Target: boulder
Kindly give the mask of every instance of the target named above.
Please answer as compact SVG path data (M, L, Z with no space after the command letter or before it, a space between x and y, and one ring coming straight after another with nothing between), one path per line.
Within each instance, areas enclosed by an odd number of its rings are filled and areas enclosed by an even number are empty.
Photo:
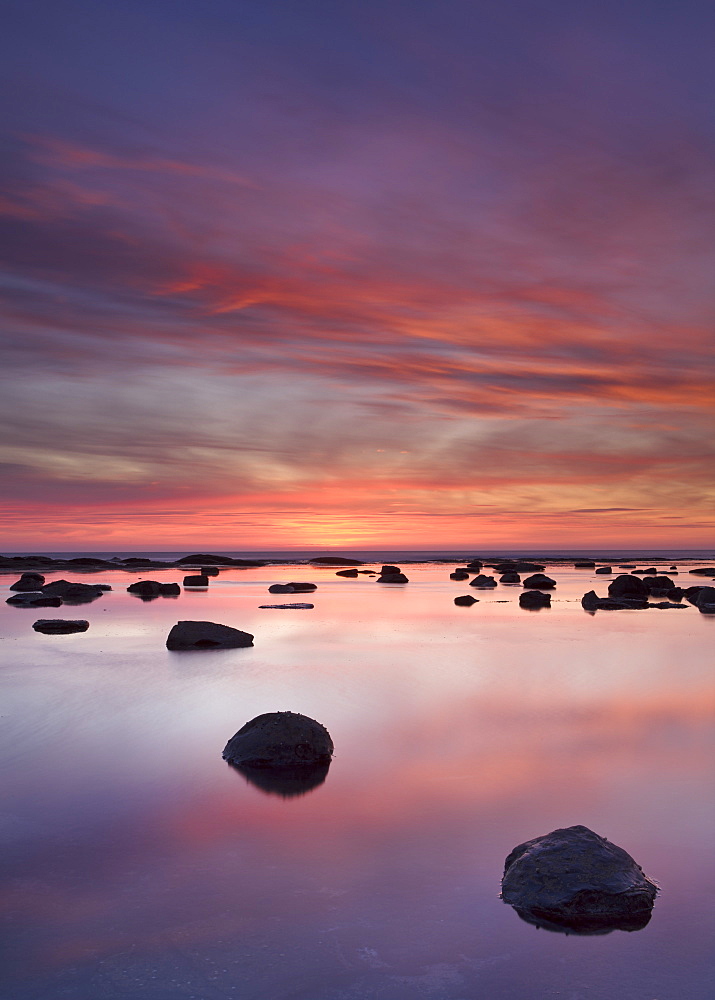
M338 570L335 575L352 578L357 578L358 574L358 570L355 568L351 568L353 569Z
M646 569L635 569L633 572L636 574L643 575L652 576L657 574L657 567L650 567Z
M537 589L553 589L556 585L556 581L540 573L527 578L523 583L524 588Z
M657 603L650 603L646 606L649 608L662 609L678 608L682 609L687 607L687 605L677 603L667 602L659 602Z
M621 574L609 583L608 588L609 597L618 598L627 596L638 597L646 597L648 592L646 585L637 577L631 574Z
M475 559L466 564L466 568L471 572L475 572L479 573L483 566L483 562L477 559Z
M317 585L309 582L293 582L288 582L287 586L290 586L295 593L305 593L317 591Z
M715 587L706 586L701 588L696 597L695 605L702 614L715 614Z
M129 585L127 589L128 592L143 598L149 598L161 596L177 596L181 593L181 589L178 583L163 583L158 581L148 580L142 580Z
M524 608L531 609L546 607L550 607L551 603L551 595L538 590L527 590L519 594L519 605Z
M326 728L316 721L300 714L286 711L263 714L246 723L228 742L223 751L223 759L234 765L250 766L256 768L278 768L302 766L310 767L330 762L334 749L332 740Z
M523 573L537 573L545 570L545 565L537 563L525 561L517 561L513 568L516 572Z
M689 574L699 575L709 577L715 577L715 567L704 567L700 568L696 568L689 570Z
M183 587L191 587L206 588L209 584L209 580L206 575L196 575L184 576L183 583Z
M219 575L219 570L217 566L205 566L200 569L201 575L207 577L215 577Z
M60 597L47 596L41 592L33 592L27 593L23 592L14 595L7 599L6 603L12 606L21 607L57 607L61 606L63 602Z
M102 584L86 584L79 582L72 582L62 579L43 586L42 593L48 597L59 597L63 603L76 605L91 602L103 596L104 592L112 589L110 585Z
M409 582L408 577L400 572L395 573L382 574L378 577L376 582L398 584L403 584Z
M581 602L583 608L589 612L593 612L597 610L627 610L644 609L648 607L648 602L645 596L639 598L635 597L631 598L625 597L621 599L615 598L599 598L594 591L590 591L583 596Z
M173 626L166 641L167 648L171 650L192 650L249 647L253 645L253 635L222 624L202 621L181 621Z
M290 584L274 584L269 586L268 591L270 593L295 593L293 586Z
M595 572L598 575L607 575L612 574L613 571L611 566L603 566L596 569Z
M597 562L589 560L582 560L574 562L574 568L584 568L588 569L595 568Z
M660 590L669 591L675 587L675 582L665 575L645 576L642 581L649 593Z
M636 568L636 564L622 564L617 568L622 569L627 569L632 570Z
M10 586L9 590L21 592L36 592L42 589L45 582L45 578L42 574L31 572L26 572L21 575L20 579Z
M41 619L34 622L32 627L36 631L46 634L67 634L87 631L89 627L89 622L84 620Z
M380 575L384 576L393 574L397 574L401 573L401 568L393 565L383 565L380 571Z
M469 585L481 589L491 588L497 586L497 580L493 577L488 575L480 574L471 581Z
M500 580L501 583L509 584L513 583L517 584L521 582L521 577L519 573L515 571L506 571L501 575Z
M470 595L464 595L454 598L454 604L458 606L471 606L479 600Z
M633 930L643 927L649 921L658 887L625 851L582 825L557 830L519 845L506 857L501 898L528 921L576 933L601 933L616 929Z
M457 581L462 581L469 578L470 573L465 569L455 569L450 575L450 579Z

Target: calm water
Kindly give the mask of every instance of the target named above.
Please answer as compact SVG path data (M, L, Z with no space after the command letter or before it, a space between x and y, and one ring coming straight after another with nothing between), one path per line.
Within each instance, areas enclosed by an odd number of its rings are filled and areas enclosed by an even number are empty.
M459 1000L556 997L563 1000L704 1000L713 994L714 795L712 655L715 619L687 610L584 613L578 601L586 589L605 594L608 578L564 567L547 570L558 580L551 609L531 613L517 607L518 585L480 593L448 579L449 566L409 566L406 587L337 577L332 569L277 567L222 572L208 590L145 603L124 592L135 577L114 570L89 578L116 588L94 604L58 609L16 609L3 603L13 576L1 577L3 845L5 947L0 995L15 1000L115 1000ZM662 887L650 924L642 931L594 937L564 936L529 926L497 898L504 858L521 841L580 822L625 848ZM325 782L303 796L286 798L257 789L220 759L225 741L258 713L287 709L309 715L329 728L337 751ZM178 619L213 620L255 633L254 648L177 654L165 650L166 634ZM82 617L91 621L87 634L51 637L31 631L39 617ZM319 584L314 595L267 595L268 584L298 578ZM313 611L258 610L259 604L294 600L313 601ZM481 601L471 608L454 607L452 597L472 591ZM181 581L181 570L145 577Z

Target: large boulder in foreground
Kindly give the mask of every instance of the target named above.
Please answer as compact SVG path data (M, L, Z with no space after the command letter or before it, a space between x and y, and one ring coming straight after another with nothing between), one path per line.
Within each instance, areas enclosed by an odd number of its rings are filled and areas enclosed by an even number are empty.
M609 596L613 598L629 597L646 598L648 593L648 588L641 579L631 574L621 574L609 583L608 588Z
M166 645L169 650L194 650L248 647L253 645L253 635L226 625L202 621L180 621L172 628L166 641Z
M559 829L519 845L506 857L501 897L505 903L512 905L525 920L555 930L578 933L606 933L613 929L632 930L640 929L649 921L658 886L646 876L627 852L580 824L564 829Z
M331 760L334 748L332 740L326 728L316 721L298 713L285 711L263 714L246 723L227 743L222 755L231 765L256 768L293 768L297 766L312 767L319 764L327 763Z
M537 573L527 578L523 583L524 588L531 589L552 589L556 587L556 581L549 577L541 573Z

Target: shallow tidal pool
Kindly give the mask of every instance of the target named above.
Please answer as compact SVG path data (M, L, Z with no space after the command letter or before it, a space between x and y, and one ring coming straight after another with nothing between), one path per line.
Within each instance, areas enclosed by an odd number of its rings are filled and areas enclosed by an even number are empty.
M116 570L72 579L112 584L113 590L89 605L28 609L5 605L14 576L0 577L2 840L4 949L0 994L13 1000L225 1000L541 1000L704 1000L713 994L715 779L714 618L694 609L585 613L579 599L589 589L605 595L609 578L565 565L546 566L557 583L549 610L521 610L518 584L481 592L449 579L450 565L406 565L407 585L377 584L373 577L341 578L328 568L284 566L224 570L203 590L144 603L125 590L139 575ZM660 887L651 921L641 930L579 937L535 928L498 898L504 860L515 845L557 828L581 823L627 850ZM227 740L249 719L278 709L303 713L327 726L336 747L325 781L307 789L260 788L226 765L220 755ZM178 653L165 649L166 635L178 620L217 621L255 634L252 648ZM260 610L260 604L290 602L290 595L268 595L268 585L295 579L315 581L312 610ZM88 618L87 633L51 636L32 631L35 619ZM145 571L144 578L181 582L182 571ZM456 608L453 597L472 592L480 602ZM681 569L680 586L707 583Z

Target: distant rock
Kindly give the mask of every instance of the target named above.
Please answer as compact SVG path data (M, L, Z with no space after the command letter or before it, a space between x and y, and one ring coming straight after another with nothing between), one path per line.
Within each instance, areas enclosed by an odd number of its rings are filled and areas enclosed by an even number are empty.
M210 554L196 554L183 557L175 561L175 565L179 566L184 565L196 566L213 565L233 565L237 561L232 558L225 556ZM259 565L263 565L263 563L252 563L250 564Z
M397 566L391 565L383 565L380 571L380 575L387 575L401 573L401 568Z
M477 559L474 559L466 564L466 568L471 572L475 572L479 573L483 567L483 562Z
M89 627L89 622L84 620L40 619L33 623L33 630L46 634L67 634L87 631Z
M408 577L402 573L399 567L388 565L383 565L378 578L376 582L381 583L396 583L403 584L409 582Z
M582 597L581 603L583 608L590 612L598 610L632 610L645 609L649 606L645 594L640 597L606 598L599 598L594 591L590 591Z
M200 574L206 577L217 577L219 574L219 568L216 566L205 566L201 567Z
M167 648L171 650L194 650L247 647L253 645L253 635L225 625L202 621L180 621L172 628L166 641Z
M307 560L311 563L320 565L331 566L339 565L346 566L359 566L364 565L363 561L350 557L328 556L318 556Z
M657 574L657 567L650 567L646 569L635 569L633 572L636 574L643 575L652 576Z
M663 602L658 603L648 603L647 607L657 609L672 609L670 608L678 609L678 608L682 609L688 606L681 603Z
M549 577L539 573L527 578L523 583L524 588L535 589L552 589L556 587L556 581Z
M470 574L466 569L455 569L450 575L450 579L457 581L462 581L469 578Z
M612 574L613 571L611 566L603 566L596 569L595 572L598 575L607 575Z
M201 575L191 575L183 577L183 587L188 587L207 588L209 585L209 580L207 576Z
M609 597L618 598L629 596L634 597L646 597L648 593L648 588L639 578L631 574L621 574L609 583L608 588Z
M633 930L642 928L649 921L658 887L625 851L582 825L557 830L519 845L506 857L501 894L503 901L512 906L523 919L541 926L573 933L606 933L614 929Z
M551 603L551 595L538 590L528 590L520 593L519 598L519 603L520 607L530 609L545 607L550 607Z
M57 607L61 606L63 602L60 597L52 596L48 596L41 592L22 592L14 595L7 599L6 603L12 606L19 607Z
M36 592L42 589L45 582L45 576L41 574L32 572L26 572L21 575L20 579L10 586L9 590L21 592Z
M355 568L353 569L346 569L337 571L335 575L348 578L357 578L359 571Z
M293 586L290 584L273 584L268 587L268 593L295 593Z
M477 599L470 595L457 596L459 597L454 598L454 604L458 606L470 606L474 604L474 603L478 603L478 599Z
M691 574L704 576L715 577L715 567L704 567L700 568L689 569L689 573Z
M617 568L622 569L627 569L632 570L636 568L636 564L622 564Z
M331 761L334 748L332 740L326 728L314 720L300 714L287 711L262 714L247 723L227 742L222 757L231 764L261 768L276 768L317 765Z
M317 591L317 586L315 583L305 582L298 582L292 581L286 584L292 588L293 592L300 593L307 593Z
M497 586L497 581L493 576L482 574L480 574L470 581L470 586L480 589L485 589L495 587Z
M574 568L580 568L591 569L596 567L596 562L591 560L581 560L574 562Z
M293 603L291 604L272 604L259 606L259 609L312 609L316 606L310 603Z
M111 586L106 584L86 584L79 582L73 582L62 579L43 586L42 593L47 597L59 597L63 603L77 605L91 602L103 596L106 591L111 591Z
M505 571L501 576L499 582L506 584L517 584L521 582L521 577L519 573L515 571Z
M152 580L143 580L130 584L127 588L128 592L143 598L148 598L162 596L177 596L181 594L181 589L178 583L164 583Z

